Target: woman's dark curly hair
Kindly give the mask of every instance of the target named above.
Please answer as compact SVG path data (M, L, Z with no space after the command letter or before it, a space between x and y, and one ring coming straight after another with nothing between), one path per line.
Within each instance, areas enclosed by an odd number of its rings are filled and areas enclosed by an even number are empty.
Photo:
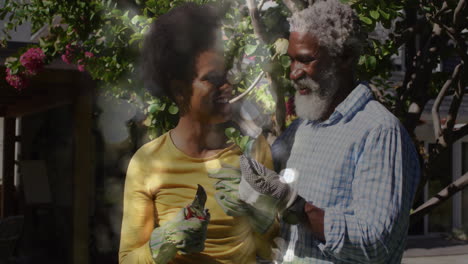
M199 54L215 47L216 41L219 37L217 33L220 29L220 17L218 12L213 6L205 5L199 5L192 3L187 3L174 8L167 13L159 17L151 26L149 31L145 37L143 44L142 55L142 75L145 86L153 96L167 96L178 104L181 114L183 114L188 110L190 98L192 94L191 83L195 77L195 66L196 60ZM170 85L173 80L182 81L185 85L181 86Z

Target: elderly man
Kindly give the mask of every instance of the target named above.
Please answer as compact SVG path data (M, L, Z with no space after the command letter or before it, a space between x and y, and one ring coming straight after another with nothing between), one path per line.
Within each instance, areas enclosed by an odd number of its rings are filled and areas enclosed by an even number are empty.
M245 157L241 158L242 178L239 189L240 199L260 208L268 204L276 208L285 221L281 237L287 242L282 261L288 263L401 263L408 227L410 209L419 177L418 157L411 139L396 117L374 99L370 90L365 84L356 84L354 71L362 41L356 16L350 7L335 0L319 2L304 10L294 14L290 20L289 55L291 59L291 70L290 77L296 89L295 101L297 113L301 119L291 126L274 144L273 151L279 164L287 164L280 176L264 167L252 159Z

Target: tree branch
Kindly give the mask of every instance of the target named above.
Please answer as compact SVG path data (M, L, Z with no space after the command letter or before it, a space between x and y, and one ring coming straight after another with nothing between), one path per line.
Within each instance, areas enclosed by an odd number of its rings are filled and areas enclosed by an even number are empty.
M257 9L261 11L261 10L263 6L267 0L261 0L261 1L258 6Z
M454 11L453 18L453 23L456 28L457 28L461 20L462 11L466 6L466 1L464 0L460 0L457 5Z
M274 117L274 135L279 136L283 132L285 128L286 112L286 108L284 94L285 89L280 83L277 78L278 74L272 73L267 73L267 78L269 82L271 91L274 91L276 94L276 111Z
M455 142L460 139L467 135L468 135L468 124L465 124L464 126L459 129L454 131L451 137L451 141L454 142ZM458 89L460 90L464 90L465 86L462 76L464 75L462 74L461 74L459 79L458 80Z
M432 75L432 70L436 65L441 46L443 42L441 39L441 33L442 31L439 25L435 24L434 23L432 32L423 49L419 51L415 58L413 60L415 65L412 73L408 74L409 78L405 79L404 88L411 91L414 103L417 103L420 108L423 109L425 104L428 100L428 88ZM408 131L413 132L420 118L422 111L417 114L408 114L405 119L404 124ZM405 102L400 102L401 104Z
M449 9L448 6L447 1L444 1L441 8L439 9L435 15L435 17L439 17L441 15L447 10Z
M450 184L433 197L417 208L411 215L411 220L412 222L417 220L439 205L443 202L451 197L456 193L468 186L468 173L466 173L455 181Z
M305 6L303 2L299 0L284 0L282 1L285 5L290 11L291 13L295 13L300 11L301 10L305 8Z
M447 131L452 132L456 122L456 120L461 103L464 95L464 90L462 86L461 88L460 81L457 82L457 87L454 94L447 117L446 125L447 129ZM461 63L457 65L452 76L452 80L458 79L459 81L460 72L463 67L463 62L461 62Z
M456 32L454 28L446 26L447 25L442 25L446 33L449 37L451 39L455 42L455 45L458 51L458 54L463 61L468 63L468 55L466 54L467 46L465 41L466 40L461 37L460 36L460 32Z
M264 75L264 71L261 71L254 81L253 82L248 89L247 89L242 93L234 98L233 98L230 100L229 101L230 104L234 103L239 100L241 99L249 93L250 93L250 91L254 89L263 76Z
M255 0L246 0L247 5L252 22L252 25L255 33L260 40L264 43L268 43L269 41L268 36L267 38L265 27L260 18L260 13L255 2Z
M409 39L422 32L428 24L428 23L427 19L423 18L418 20L417 19L416 23L409 27L404 30L401 34L395 35L395 47L399 47L408 41Z
M440 144L445 147L447 146L447 143L442 131L441 123L440 122L439 109L443 99L445 96L454 79L457 79L462 64L460 62L460 64L456 66L453 72L451 77L445 82L436 99L432 108L432 117L433 121L434 135L436 139L439 139L439 144Z

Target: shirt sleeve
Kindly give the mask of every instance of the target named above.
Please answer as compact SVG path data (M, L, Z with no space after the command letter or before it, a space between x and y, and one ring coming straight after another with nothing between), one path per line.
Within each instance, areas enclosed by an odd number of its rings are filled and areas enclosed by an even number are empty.
M380 128L372 130L365 141L363 149L357 161L352 187L352 201L349 207L339 207L325 208L324 229L326 243L319 245L324 254L331 254L336 258L344 261L359 262L384 263L393 250L403 245L407 234L410 210L414 196L415 190L419 180L419 164L414 145L404 129L404 128Z
M298 118L292 122L284 132L276 139L271 148L272 156L274 164L274 171L279 172L286 167L286 164L290 154L294 141L296 132L303 120Z
M119 254L119 264L153 264L154 262L150 253L149 240L154 227L155 219L155 211L154 202L151 196L144 187L144 179L145 175L144 166L144 157L137 152L129 163L125 184L124 195L123 216L121 232L121 236Z

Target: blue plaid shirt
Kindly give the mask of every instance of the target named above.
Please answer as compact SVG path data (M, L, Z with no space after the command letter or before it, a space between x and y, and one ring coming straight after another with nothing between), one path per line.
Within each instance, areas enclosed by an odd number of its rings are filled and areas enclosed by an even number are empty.
M296 171L296 180L292 185L304 199L325 211L324 224L325 244L319 241L301 225L291 226L283 224L281 236L289 243L283 258L284 263L400 263L404 249L409 221L409 214L420 173L418 159L413 142L398 120L383 106L374 99L367 85L359 84L324 122L296 120L273 145L272 150L278 168L283 165Z

